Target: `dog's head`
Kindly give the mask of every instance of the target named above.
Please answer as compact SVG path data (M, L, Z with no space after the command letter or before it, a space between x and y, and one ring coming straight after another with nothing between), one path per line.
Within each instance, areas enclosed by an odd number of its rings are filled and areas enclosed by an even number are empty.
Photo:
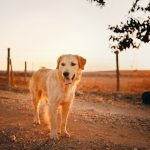
M71 84L75 81L79 80L81 75L81 70L85 69L84 68L85 62L86 64L86 59L82 57L77 55L73 55L69 54L70 55L63 55L58 58L57 63L57 68L55 69L58 69L60 78L61 78L65 85Z

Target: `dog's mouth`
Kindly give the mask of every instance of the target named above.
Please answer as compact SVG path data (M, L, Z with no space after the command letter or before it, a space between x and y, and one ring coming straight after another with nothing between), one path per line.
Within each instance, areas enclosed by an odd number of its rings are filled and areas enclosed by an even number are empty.
M68 77L64 77L64 83L65 85L72 84L73 81L75 77L75 74L74 74L71 79Z

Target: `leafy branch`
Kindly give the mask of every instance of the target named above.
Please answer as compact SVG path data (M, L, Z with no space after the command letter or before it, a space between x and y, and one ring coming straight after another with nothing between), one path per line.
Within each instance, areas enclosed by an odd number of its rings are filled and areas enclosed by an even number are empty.
M108 25L110 26L107 28L113 32L109 39L113 44L112 43L111 50L112 48L115 52L117 50L122 51L131 48L139 48L140 44L140 42L148 43L150 40L150 18L149 16L143 21L138 20L140 19L131 18L131 17L127 19L127 20L124 24L122 21L120 25L112 26ZM146 7L142 7L138 4L140 0L136 0L131 9L129 12L129 13L134 12L140 10L144 12L150 12L150 2Z

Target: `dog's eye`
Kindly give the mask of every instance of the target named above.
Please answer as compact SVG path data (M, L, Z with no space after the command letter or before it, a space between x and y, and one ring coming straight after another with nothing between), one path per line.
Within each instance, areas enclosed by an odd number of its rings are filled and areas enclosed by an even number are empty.
M71 66L75 66L76 64L72 62L71 61Z
M65 63L61 63L61 66L65 66Z

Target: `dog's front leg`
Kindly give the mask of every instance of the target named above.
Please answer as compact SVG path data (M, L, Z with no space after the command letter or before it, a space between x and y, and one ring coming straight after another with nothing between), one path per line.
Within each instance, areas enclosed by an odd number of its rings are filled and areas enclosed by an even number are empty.
M69 133L68 133L66 128L68 116L69 111L70 107L71 104L69 103L64 103L62 106L62 119L61 128L62 136L70 137Z
M49 108L50 117L51 129L50 138L56 140L58 139L57 130L57 112L58 108L55 104L55 107L54 105L50 105Z

